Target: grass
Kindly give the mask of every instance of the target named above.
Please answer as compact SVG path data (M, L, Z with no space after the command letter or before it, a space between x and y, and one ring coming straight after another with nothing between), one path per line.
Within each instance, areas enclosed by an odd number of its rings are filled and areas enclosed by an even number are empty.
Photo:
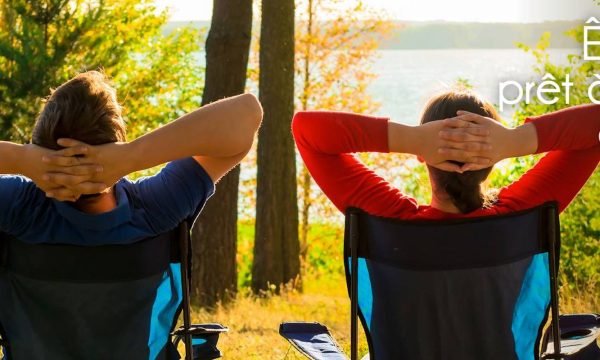
M193 319L199 322L219 322L229 327L230 331L222 336L219 341L219 347L227 359L305 359L300 354L290 347L289 343L278 334L280 322L291 321L315 321L325 324L343 349L348 353L350 349L349 336L349 312L350 306L343 274L342 249L342 227L322 224L312 226L309 235L309 250L304 264L303 293L290 289L284 289L280 295L270 294L261 298L251 295L248 290L250 284L254 230L254 224L250 222L240 222L238 229L238 283L240 291L235 302L226 306L219 306L213 313L198 309L193 310ZM361 335L360 351L366 354L368 351L365 337Z
M335 279L305 279L306 286L302 294L292 290L284 290L280 296L273 295L259 298L246 293L240 294L234 303L226 307L221 306L211 313L196 309L193 313L193 319L202 322L218 322L230 327L230 332L223 335L219 341L219 347L227 359L305 359L296 351L278 334L279 324L285 321L315 321L325 324L346 353L349 353L349 312L350 306L343 277L339 276ZM368 353L365 337L361 335L360 353Z
M600 288L595 284L587 284L586 288L571 290L567 287L561 287L559 301L559 306L561 313L596 313L600 312L600 296L596 289Z

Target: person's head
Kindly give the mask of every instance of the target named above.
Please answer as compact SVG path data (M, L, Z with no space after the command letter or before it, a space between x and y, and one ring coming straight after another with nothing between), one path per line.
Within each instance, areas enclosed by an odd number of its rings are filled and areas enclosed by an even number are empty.
M439 198L448 199L462 213L467 213L488 205L492 201L492 197L482 191L481 186L491 172L492 167L474 171L467 171L463 173L449 172L427 165L432 184L433 190ZM421 124L457 116L457 111L462 110L499 120L499 116L493 105L483 100L473 93L465 90L449 91L436 96L427 103L421 118Z
M117 100L116 91L111 85L107 77L99 71L89 71L81 73L52 91L35 123L32 133L32 143L49 149L58 150L62 148L56 141L61 138L71 138L92 145L99 145L109 143L126 141L126 129L122 114L121 107ZM87 205L99 199L98 194L80 196L80 200L88 202L79 205Z
M32 134L32 144L55 150L62 148L56 143L59 138L70 138L94 145L126 141L126 135L125 124L121 115L121 107L117 100L116 91L111 85L108 79L103 73L96 71L87 71L76 76L52 91L35 123Z

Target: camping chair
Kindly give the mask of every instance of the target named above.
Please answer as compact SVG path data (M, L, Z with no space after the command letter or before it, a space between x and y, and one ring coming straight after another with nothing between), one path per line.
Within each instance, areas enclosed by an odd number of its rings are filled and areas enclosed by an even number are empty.
M220 324L190 325L190 290L191 246L188 224L184 223L168 233L127 245L108 245L93 247L45 244L26 244L14 238L0 235L0 309L0 344L5 360L34 359L38 360L71 359L180 359L177 346L181 340L185 343L186 360L216 359L221 355L216 346L220 333L228 330ZM181 311L183 314L183 326L175 329Z
M496 359L600 359L600 350L595 342L600 330L600 315L578 315L558 316L557 276L560 242L558 211L555 203L548 203L529 210L498 216L438 221L405 221L371 216L358 209L349 209L346 215L344 254L347 286L351 300L351 359L357 359L357 314L360 319L367 339L370 359L382 360L457 359L465 360ZM314 323L283 323L279 332L305 355L313 359L347 359L324 326ZM543 336L550 308L553 320Z

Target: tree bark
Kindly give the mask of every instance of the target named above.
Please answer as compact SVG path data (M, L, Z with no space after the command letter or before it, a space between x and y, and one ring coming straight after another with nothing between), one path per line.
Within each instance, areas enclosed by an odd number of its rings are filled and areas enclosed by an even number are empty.
M312 206L311 188L312 178L306 166L301 166L300 175L300 185L302 189L302 200L300 232L300 251L302 271L304 272L308 250L308 235L310 228L310 210ZM313 0L307 0L307 13L308 17L306 25L306 32L308 41L305 45L305 51L303 55L304 68L303 78L304 78L301 102L301 110L308 110L308 105L312 82L310 70L312 59L312 48L311 43L313 36L313 17L314 11Z
M298 279L300 269L298 231L298 212L295 155L294 145L290 129L290 125L294 110L294 0L263 0L260 47L260 70L259 83L260 99L264 109L264 116L258 146L256 229L253 267L252 272L252 289L256 292L267 289L269 285L275 285L278 291L280 285Z
M237 272L236 261L237 239L237 211L239 178L240 170L238 166L217 183L216 192L208 202L194 226L192 234L193 242L192 297L196 305L212 308L220 301L225 303L234 298L237 291ZM202 105L227 97L243 93L245 88L252 27L252 0L214 0L211 26L206 43L206 77Z

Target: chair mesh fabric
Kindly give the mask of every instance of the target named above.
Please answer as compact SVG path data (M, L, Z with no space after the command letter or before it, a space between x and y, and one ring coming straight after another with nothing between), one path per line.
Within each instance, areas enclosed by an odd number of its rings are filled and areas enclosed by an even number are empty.
M156 237L148 249L137 248L141 244L132 244L138 255L128 253L127 245L107 251L92 248L82 249L64 245L30 245L37 250L27 251L28 246L15 245L15 239L1 238L0 242L13 245L13 249L4 249L11 254L0 269L0 322L3 336L8 342L4 357L9 360L32 359L47 360L90 359L167 359L167 345L181 302L181 292L180 261L169 257L172 242L176 240L176 232L171 232ZM46 263L47 267L39 266L33 272L27 263L44 263L45 259L35 260L38 255L33 255L40 247L45 251L55 255L74 253L84 258L76 259L65 257L61 264ZM136 267L137 262L156 262L164 252L168 257L158 265ZM125 275L119 277L117 273L107 276L114 267L123 267ZM94 263L98 268L83 272L76 269L86 267L85 263Z
M552 204L548 204L535 209L510 215L463 220L439 221L401 221L371 216L357 209L351 209L346 216L345 263L349 293L351 273L350 236L353 226L358 236L358 314L367 337L371 359L383 360L388 359L537 359L539 343L550 305L549 254L546 225Z

